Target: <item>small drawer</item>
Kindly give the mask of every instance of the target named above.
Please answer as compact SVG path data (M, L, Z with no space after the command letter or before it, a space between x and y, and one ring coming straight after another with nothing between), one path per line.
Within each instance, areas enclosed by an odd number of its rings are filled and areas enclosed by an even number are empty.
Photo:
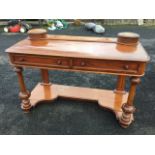
M44 66L64 68L69 68L69 59L62 57L52 57L38 56L34 56L17 55L13 56L13 63L18 64L22 64L32 66L30 65L34 66L36 65L39 66Z
M74 59L73 64L73 65L75 69L95 71L100 71L119 73L137 73L138 69L138 64L134 62L120 61L100 60L88 59L84 60L86 59Z

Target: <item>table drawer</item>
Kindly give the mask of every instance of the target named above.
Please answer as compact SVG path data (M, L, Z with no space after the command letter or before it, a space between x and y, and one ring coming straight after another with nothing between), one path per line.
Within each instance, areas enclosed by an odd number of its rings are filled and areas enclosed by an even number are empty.
M112 72L123 73L121 72L126 73L137 73L138 71L138 69L139 65L135 62L136 63L132 62L117 61L103 60L95 60L85 59L87 60L83 59L74 59L73 64L73 65L75 69L95 71L95 70L98 71Z
M136 62L127 61L109 60L89 59L80 58L54 57L39 56L29 55L22 55L16 54L18 55L10 55L11 57L11 62L14 64L25 66L44 67L48 68L48 69L52 68L63 69L77 70L82 71L86 71L103 72L116 74L119 73L135 75L141 75L145 72L144 71L145 66L143 64Z
M30 56L20 55L17 55L13 56L13 63L18 64L22 64L32 66L30 65L35 66L37 65L38 66L56 67L61 68L69 68L69 59L62 57L51 57L35 56Z

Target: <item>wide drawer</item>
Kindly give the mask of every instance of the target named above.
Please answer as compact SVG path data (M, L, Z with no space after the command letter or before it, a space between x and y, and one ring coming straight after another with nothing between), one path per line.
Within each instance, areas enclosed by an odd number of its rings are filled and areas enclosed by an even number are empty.
M120 74L135 75L143 75L144 73L145 63L127 61L109 60L90 59L82 58L77 58L61 57L49 56L51 57L44 56L26 55L12 54L14 55L10 55L11 61L13 64L17 65L37 67L45 67L48 69L52 68L61 69L66 69L83 71L102 72L115 74L120 73Z
M12 59L13 63L18 64L22 64L32 66L43 66L52 67L65 68L69 68L69 59L62 57L53 57L37 56L18 55L14 55Z
M133 73L133 74L138 72L139 64L135 62L122 61L106 60L100 60L84 59L74 59L73 64L74 68L77 69L82 70L99 71L109 72L126 73Z

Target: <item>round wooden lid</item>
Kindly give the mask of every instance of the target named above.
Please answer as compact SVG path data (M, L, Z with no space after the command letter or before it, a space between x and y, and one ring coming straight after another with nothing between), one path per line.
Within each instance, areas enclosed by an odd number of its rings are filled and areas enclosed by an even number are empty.
M122 44L126 45L135 46L135 48L138 44L140 36L139 34L131 32L120 32L122 33L118 33L117 37L118 35L117 40L117 44Z
M120 32L119 34L118 32L118 37L122 37L131 38L139 38L141 36L139 34L131 32Z
M46 29L36 28L37 29L32 29L27 32L29 34L46 34L47 33Z

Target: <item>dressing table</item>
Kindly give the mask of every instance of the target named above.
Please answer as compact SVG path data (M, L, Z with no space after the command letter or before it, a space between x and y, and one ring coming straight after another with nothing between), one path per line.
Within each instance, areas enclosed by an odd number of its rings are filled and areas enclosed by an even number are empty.
M22 102L21 107L25 112L29 112L31 108L36 106L40 101L51 101L61 97L75 99L79 99L91 101L95 101L101 106L112 111L116 116L121 126L125 128L129 126L134 119L133 114L135 112L134 99L136 91L136 87L140 82L140 78L144 75L147 62L150 60L148 55L139 41L137 44L127 44L121 43L121 38L86 37L77 36L57 35L50 35L41 33L36 37L30 36L31 32L29 37L17 43L6 50L8 54L10 59L10 63L13 67L15 72L17 73L19 83L20 91L19 96ZM48 70L61 70L66 71L87 72L103 74L107 74L116 75L118 78L115 90L95 89L91 88L77 87L62 85L54 84L51 82L49 80ZM41 73L42 81L37 84L34 89L30 93L26 88L22 72L23 68L39 69ZM125 91L125 79L130 76L130 82L131 82L129 91ZM134 41L134 39L132 38L129 40Z

